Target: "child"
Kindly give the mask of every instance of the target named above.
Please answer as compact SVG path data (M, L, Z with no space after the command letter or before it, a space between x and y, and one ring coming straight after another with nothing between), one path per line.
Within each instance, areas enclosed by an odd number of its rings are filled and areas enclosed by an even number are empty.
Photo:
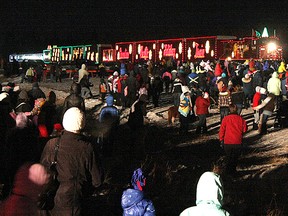
M153 204L151 200L145 198L144 194L143 189L146 184L146 177L145 177L141 168L138 168L138 169L134 171L131 181L132 185L134 189L130 188L124 191L122 195L121 201L121 205L123 209L123 216L136 215L155 216L155 209Z

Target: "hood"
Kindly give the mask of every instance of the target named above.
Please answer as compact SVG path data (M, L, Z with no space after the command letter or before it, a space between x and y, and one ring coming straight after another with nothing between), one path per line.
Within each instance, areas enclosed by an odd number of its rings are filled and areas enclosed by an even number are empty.
M278 72L275 71L274 73L273 71L272 78L279 78Z
M223 203L223 196L224 192L221 179L220 180L220 176L212 172L205 172L200 178L197 185L196 200L196 205L207 204L214 205L218 208L222 208L221 207Z
M86 65L84 64L82 64L81 67L82 70L86 70Z
M73 94L77 94L77 95L81 93L81 88L80 84L74 82L74 84L73 82L70 89L70 93Z
M24 100L28 100L29 99L28 94L26 90L21 90L18 96L18 99Z
M39 86L38 82L34 82L32 85L33 88L39 88Z
M133 189L128 189L123 192L121 200L121 205L123 209L131 207L134 204L139 202L140 201L144 198L144 193L141 191Z

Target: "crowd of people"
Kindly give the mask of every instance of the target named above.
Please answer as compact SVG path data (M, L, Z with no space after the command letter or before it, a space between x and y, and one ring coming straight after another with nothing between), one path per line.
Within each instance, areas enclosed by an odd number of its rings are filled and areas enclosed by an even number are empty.
M225 152L226 160L226 170L232 175L236 173L237 159L240 155L242 144L242 138L247 129L247 123L241 115L243 109L251 107L254 111L253 129L258 130L261 135L267 133L267 124L269 117L276 113L275 126L284 127L287 119L287 102L288 72L286 72L285 62L248 60L242 64L233 62L228 60L211 62L184 63L170 61L154 64L150 61L142 64L122 63L109 77L101 76L99 87L99 97L105 105L101 110L99 116L99 123L104 128L109 128L106 133L102 135L106 138L103 152L108 158L113 152L113 133L119 125L120 114L126 107L130 109L128 124L131 130L136 131L144 126L144 118L147 113L147 104L151 101L154 107L161 107L160 98L162 94L172 95L174 105L179 115L179 136L184 136L190 133L190 121L197 121L196 135L210 133L206 121L209 111L209 107L213 105L219 109L220 117L219 141ZM52 215L81 215L81 200L82 196L100 187L103 182L103 171L100 158L90 138L81 132L85 131L86 118L85 99L93 97L90 87L92 87L85 64L82 64L78 78L71 86L70 93L65 99L61 111L56 108L56 94L51 90L47 96L42 91L37 80L30 79L26 72L29 82L33 83L30 91L23 90L15 91L13 84L1 88L0 99L1 119L0 123L1 157L1 177L0 182L4 185L3 194L6 199L0 207L0 211L8 210L13 203L17 203L12 196L28 196L33 202L35 207L27 209L31 214L37 208L34 191L17 192L19 180L24 178L31 183L42 187L47 181L49 174L45 172L53 161L55 152L55 143L60 142L57 155L58 159L57 168L60 185L55 198L55 206L52 211ZM220 176L222 172L218 165L210 172L204 173L200 179L197 188L197 207L182 211L181 216L200 213L205 208L209 216L212 211L220 211L219 215L229 215L225 210L221 211L223 193ZM123 215L150 215L155 215L155 209L151 200L144 200L142 189L145 185L145 178L141 169L134 172L131 183L134 189L129 189L123 193L122 199ZM27 176L27 172L33 172L37 177ZM6 213L0 215L14 215ZM212 186L206 188L206 184ZM39 172L35 171L38 166ZM57 81L61 82L58 76ZM136 200L141 201L140 205Z

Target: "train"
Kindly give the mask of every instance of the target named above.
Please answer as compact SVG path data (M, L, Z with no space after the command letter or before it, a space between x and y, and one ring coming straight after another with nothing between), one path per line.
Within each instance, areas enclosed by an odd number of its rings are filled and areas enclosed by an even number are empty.
M117 42L113 44L97 44L62 46L52 45L48 45L46 49L41 53L31 54L12 54L8 57L10 62L15 60L20 62L28 58L32 58L41 60L46 64L56 63L71 64L78 62L88 62L94 65L104 64L105 65L112 65L121 62L130 62L132 63L150 61L159 62L171 59L178 62L195 62L203 60L223 60L228 58L232 60L243 61L251 58L255 59L276 60L282 60L283 50L280 40L276 35L268 36L266 27L264 29L263 36L253 35L240 38L236 36L223 35L165 39L153 40L132 41L128 42ZM97 69L91 69L93 73Z

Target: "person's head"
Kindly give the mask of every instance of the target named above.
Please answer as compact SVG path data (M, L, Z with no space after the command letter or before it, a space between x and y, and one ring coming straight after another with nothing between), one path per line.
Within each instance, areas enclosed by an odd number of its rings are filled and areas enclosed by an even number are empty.
M80 132L85 126L85 115L83 111L76 107L71 107L64 113L63 120L63 126L65 130L74 133L80 133Z
M229 107L229 113L232 114L237 114L237 106L234 104L230 104Z
M134 171L132 176L131 181L133 188L138 190L142 191L144 186L146 185L146 177L145 177L143 172L141 168L139 168Z
M220 175L225 172L227 164L226 160L224 156L221 157L217 159L218 160L212 162L212 166L211 168L212 172L213 172L218 175Z
M33 88L39 88L39 86L38 82L34 82L32 85Z
M70 89L70 93L75 94L80 94L81 92L81 85L75 82L73 82Z
M54 91L50 91L48 94L48 101L52 103L53 104L57 103L56 102L56 95Z
M17 115L15 120L16 122L16 127L22 129L28 126L29 124L29 120L27 116L26 117L25 113L21 112L18 114Z

